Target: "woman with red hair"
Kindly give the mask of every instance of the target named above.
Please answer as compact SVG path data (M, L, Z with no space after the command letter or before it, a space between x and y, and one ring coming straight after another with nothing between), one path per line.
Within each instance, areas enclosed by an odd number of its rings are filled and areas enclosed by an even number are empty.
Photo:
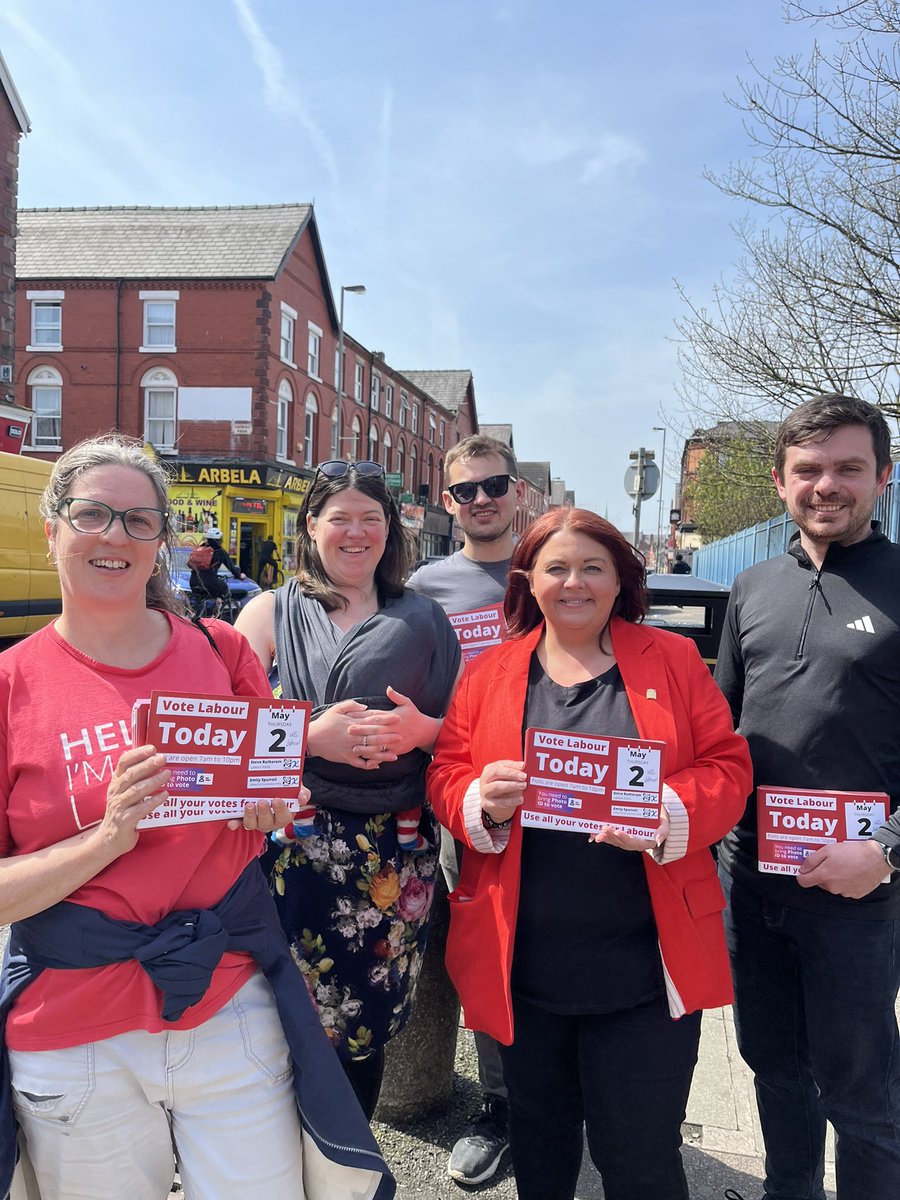
M709 849L739 818L752 782L747 744L733 732L729 710L691 640L641 624L646 611L643 560L614 527L586 509L558 509L534 521L515 548L505 604L509 641L480 655L464 675L444 724L429 772L429 795L438 817L467 848L453 905L447 961L470 1027L490 1034L502 1044L504 1075L509 1091L512 1158L520 1200L573 1200L582 1154L583 1128L608 1200L686 1200L688 1192L680 1155L680 1132L698 1048L701 1010L730 1003L731 988L721 915L723 901ZM522 737L527 727L666 742L662 819L654 837L640 838L607 825L596 835L521 826L519 814L526 782Z

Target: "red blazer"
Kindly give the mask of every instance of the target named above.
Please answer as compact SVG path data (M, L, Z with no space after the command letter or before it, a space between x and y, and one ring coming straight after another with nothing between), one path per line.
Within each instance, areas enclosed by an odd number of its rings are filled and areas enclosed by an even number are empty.
M679 635L613 618L610 627L614 650L640 736L667 743L664 802L670 815L671 831L659 862L648 854L643 855L659 941L670 1011L674 1016L731 1003L732 989L721 914L724 902L709 847L731 829L742 814L753 780L747 743L733 731L729 709L692 641ZM466 847L459 886L451 895L451 921L446 964L462 1002L467 1025L510 1045L513 1035L510 979L518 907L522 829L517 815L508 831L488 831L482 828L478 781L484 766L499 759L523 759L522 730L530 659L543 631L542 625L525 636L483 653L467 668L443 725L428 774L428 795L438 817Z

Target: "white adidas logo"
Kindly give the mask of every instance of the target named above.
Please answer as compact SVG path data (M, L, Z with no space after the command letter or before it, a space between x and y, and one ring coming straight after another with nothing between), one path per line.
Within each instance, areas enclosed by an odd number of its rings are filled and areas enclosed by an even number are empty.
M863 617L847 623L847 628L870 633L875 632L871 617L867 615Z

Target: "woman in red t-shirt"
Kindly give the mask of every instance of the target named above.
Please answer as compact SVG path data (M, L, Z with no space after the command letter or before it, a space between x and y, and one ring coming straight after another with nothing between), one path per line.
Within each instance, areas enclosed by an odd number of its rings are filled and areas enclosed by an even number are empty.
M0 656L0 924L13 924L11 944L23 941L14 927L66 900L67 919L110 918L116 929L155 929L172 913L184 914L186 928L220 918L210 913L241 880L254 886L263 835L291 820L286 803L247 802L243 821L210 821L141 830L138 824L166 798L168 764L153 746L130 746L131 706L157 689L236 695L269 695L268 682L246 640L223 622L210 622L214 640L185 617L165 566L170 535L165 473L136 442L113 435L81 443L57 460L42 502L51 557L59 569L63 602L60 619ZM226 949L210 966L209 987L174 1020L162 1015L166 997L135 957L94 967L45 965L9 1005L6 1039L24 1179L33 1170L43 1200L118 1200L123 1194L165 1200L178 1169L187 1198L238 1196L272 1200L353 1195L347 1168L306 1164L289 1050L271 987L249 952ZM303 1180L320 1172L322 1183L304 1190ZM263 887L259 906L272 904Z

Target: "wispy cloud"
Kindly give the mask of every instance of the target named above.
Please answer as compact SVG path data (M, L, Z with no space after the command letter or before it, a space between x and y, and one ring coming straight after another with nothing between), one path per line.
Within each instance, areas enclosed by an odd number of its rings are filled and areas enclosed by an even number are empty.
M515 145L516 154L526 166L537 168L572 163L580 166L579 181L585 183L620 170L641 165L645 160L644 151L635 141L614 133L593 133L580 129L557 126L546 120L541 121L519 132Z
M325 165L334 184L338 182L338 167L336 155L325 132L315 119L301 96L298 86L288 80L283 57L274 43L268 38L256 18L247 0L231 0L239 23L263 80L264 100L268 108L277 115L297 119L309 138L313 147Z

